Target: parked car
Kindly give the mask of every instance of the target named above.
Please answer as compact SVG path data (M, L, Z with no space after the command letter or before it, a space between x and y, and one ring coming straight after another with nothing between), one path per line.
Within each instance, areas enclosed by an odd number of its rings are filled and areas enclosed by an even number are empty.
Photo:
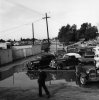
M48 68L50 63L52 59L55 59L55 56L53 54L45 53L47 54L42 54L42 55L37 57L35 60L29 62L27 65L28 70L31 70L34 69L32 70L37 69L35 70L40 69Z
M65 53L66 55L66 51L63 49L61 49L56 51L55 50L54 55L58 58L62 58Z
M83 49L86 50L84 52L80 59L79 58L80 62L88 63L87 62L89 63L94 61L94 58L95 54L93 50L93 47L88 47Z
M96 69L95 62L92 58L89 62L89 60L83 60L85 61L82 60L80 64L77 66L76 67L76 83L80 85L85 85L89 82L94 81L99 81L99 69Z
M88 56L94 56L94 48L93 50L94 46L89 46L87 47L77 48L79 49L78 52L81 56L88 57L86 56L90 57Z
M77 57L76 59L75 56L66 56L68 57L61 58L53 59L50 64L50 67L54 69L75 69L75 64L76 66L79 62Z

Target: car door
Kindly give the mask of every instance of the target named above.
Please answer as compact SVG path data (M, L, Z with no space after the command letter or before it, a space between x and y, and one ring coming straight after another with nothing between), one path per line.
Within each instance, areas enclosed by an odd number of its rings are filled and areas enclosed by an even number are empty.
M52 59L53 58L49 55L48 54L45 58L45 64L47 67L50 63Z

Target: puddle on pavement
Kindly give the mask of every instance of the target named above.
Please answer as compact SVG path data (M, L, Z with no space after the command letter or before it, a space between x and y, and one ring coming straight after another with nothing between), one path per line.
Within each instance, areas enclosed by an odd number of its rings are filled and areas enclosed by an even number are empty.
M28 71L25 64L21 64L23 65L14 66L14 67L9 69L9 70L4 71L0 73L1 74L0 77L1 75L0 80L0 87L29 87L33 86L31 87L36 87L38 86L37 82L38 74L40 72L36 71ZM47 84L52 84L67 83L69 85L76 86L75 79L75 72L71 70L72 71L67 70L69 71L62 70L64 71L61 71L57 70L59 71L53 70L48 70L46 71L48 76L47 79Z

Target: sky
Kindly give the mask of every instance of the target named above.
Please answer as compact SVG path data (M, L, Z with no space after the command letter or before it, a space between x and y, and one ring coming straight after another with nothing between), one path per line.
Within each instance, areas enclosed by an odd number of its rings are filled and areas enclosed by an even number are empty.
M49 18L48 19L48 21L49 37L52 38L58 36L59 29L63 26L65 26L68 24L72 25L76 23L78 30L82 24L86 22L90 23L93 25L97 26L99 30L99 11L98 13L99 7L99 0L0 0L0 39L6 39L4 40L11 39L15 39L17 40L21 38L31 38L33 37L32 32L32 22L34 26L34 37L38 39L43 39L47 38L46 20L44 19L45 15L46 12Z

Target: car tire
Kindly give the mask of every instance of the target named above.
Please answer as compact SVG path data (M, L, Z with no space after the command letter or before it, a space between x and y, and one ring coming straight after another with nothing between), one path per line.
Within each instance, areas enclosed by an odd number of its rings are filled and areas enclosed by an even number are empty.
M82 73L79 78L79 81L82 86L86 85L86 81L87 83L86 78L85 75L84 77Z
M80 85L79 77L77 75L76 77L76 84L79 85Z

